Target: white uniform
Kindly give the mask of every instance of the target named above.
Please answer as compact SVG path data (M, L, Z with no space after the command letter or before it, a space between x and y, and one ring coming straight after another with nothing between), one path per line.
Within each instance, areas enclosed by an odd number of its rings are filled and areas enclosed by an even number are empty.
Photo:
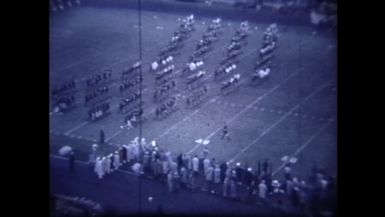
M99 178L99 179L103 178L104 173L103 168L102 161L99 157L96 161L95 166L95 171L97 174Z
M107 174L109 166L107 160L106 156L105 158L104 156L101 161L103 162L101 162L102 164L103 174Z
M210 167L211 163L209 159L207 158L205 158L203 162L204 168L204 173L206 173L207 169Z
M114 158L114 169L117 170L121 164L120 162L120 158L118 153L116 152L115 151Z
M181 182L183 183L187 183L187 178L188 180L187 173L187 172L185 168L183 167L181 167L180 174Z
M168 188L169 192L172 192L173 190L173 175L170 171L167 175L167 180Z
M163 161L162 164L162 169L164 174L168 174L167 173L169 169L169 163L167 161Z
M205 175L206 181L210 182L213 181L213 174L214 168L211 166L209 166L205 171Z
M171 161L170 166L170 168L172 172L177 172L177 167L178 169L177 164L177 163L173 161Z
M266 197L267 187L265 183L263 182L261 182L258 187L259 191L258 195L259 195L260 198L265 199Z
M194 172L198 172L199 170L199 159L196 157L195 156L192 160L192 167Z
M134 159L138 160L139 158L139 145L135 143L133 145L133 153Z
M216 183L216 184L220 183L220 171L221 173L219 166L216 166L214 170L214 183Z
M111 166L110 168L111 164L111 160L109 156L107 156L105 160L105 165L106 173L110 173L111 171Z

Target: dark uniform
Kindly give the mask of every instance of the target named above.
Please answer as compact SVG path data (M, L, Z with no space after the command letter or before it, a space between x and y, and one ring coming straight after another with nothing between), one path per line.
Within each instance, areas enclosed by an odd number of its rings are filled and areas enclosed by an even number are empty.
M223 133L221 139L224 139L222 138L227 137L228 140L230 140L229 134L228 133L228 129L227 125L225 125L222 131Z
M71 173L74 172L74 167L75 159L74 152L71 152L69 158L69 169Z
M100 144L104 144L105 140L105 134L103 130L100 130Z

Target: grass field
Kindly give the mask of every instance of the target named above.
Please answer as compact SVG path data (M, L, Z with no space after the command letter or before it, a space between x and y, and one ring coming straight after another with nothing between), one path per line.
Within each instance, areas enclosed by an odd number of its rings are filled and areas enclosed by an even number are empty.
M239 89L226 96L220 94L219 83L214 81L212 76L220 61L224 57L226 48L239 25L240 21L223 19L222 34L214 45L214 49L205 56L204 68L210 77L204 82L210 87L208 96L202 104L192 109L181 103L177 111L164 120L154 120L154 110L156 106L152 99L154 87L154 75L148 71L150 64L162 48L166 45L179 24L178 19L190 14L177 14L148 11L142 11L142 18L144 91L143 96L145 121L143 125L143 136L148 141L155 140L159 146L176 154L183 152L194 154L200 153L204 148L193 141L202 138L211 140L207 147L211 155L221 162L228 161L233 164L239 162L255 167L257 161L269 158L273 165L274 174L279 176L283 156L295 155L299 160L293 167L293 173L303 178L309 173L313 160L330 174L336 175L337 150L336 91L337 63L336 50L328 45L336 46L335 33L325 32L312 33L317 29L305 26L282 25L278 22L279 34L278 44L270 78L255 86L250 85L250 79L267 23L249 23L252 30L248 39L248 45L242 48L243 53L240 57L236 72L241 74L241 84ZM50 115L50 145L52 154L57 154L57 150L64 145L70 145L76 148L80 159L87 160L92 144L98 141L99 130L104 129L109 144L101 147L102 153L108 153L116 149L116 145L127 143L140 134L138 129L124 130L120 128L124 117L117 113L119 100L118 89L120 75L123 69L138 60L138 40L137 11L128 9L89 7L81 7L50 15L50 86L63 83L76 78L78 90L77 108L59 116ZM96 122L87 121L87 109L84 105L85 86L85 78L105 69L112 69L114 82L111 87L113 94L111 115ZM195 30L187 40L174 62L177 71L181 70L213 17L196 16ZM177 89L173 92L183 98L189 94L182 77L177 75ZM231 141L221 140L221 128L228 122Z

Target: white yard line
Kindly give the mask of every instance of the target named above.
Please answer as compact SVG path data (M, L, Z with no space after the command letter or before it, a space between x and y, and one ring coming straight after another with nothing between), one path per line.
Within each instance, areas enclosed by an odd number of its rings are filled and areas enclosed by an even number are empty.
M312 136L302 145L297 149L295 151L291 156L291 157L295 157L297 155L303 150L325 129L329 124L333 122L333 121L328 120L323 126L319 128L319 130ZM275 175L284 167L285 163L283 163L272 173L273 177Z
M248 145L244 148L241 151L228 161L228 163L232 163L235 159L245 152L253 145L257 142L264 136L268 133L275 127L277 126L288 117L292 113L304 103L320 91L327 86L328 83L325 83L318 88L305 98L303 99L298 103L291 109L287 112L280 118L276 121L269 127L266 129L255 139Z
M76 126L64 133L66 135L68 135L73 132L88 124L89 122L90 121L85 121L80 124Z

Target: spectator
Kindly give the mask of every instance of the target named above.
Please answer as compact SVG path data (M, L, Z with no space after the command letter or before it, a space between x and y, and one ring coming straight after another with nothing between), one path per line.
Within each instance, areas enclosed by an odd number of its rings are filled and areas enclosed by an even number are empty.
M214 170L214 191L217 192L218 190L218 188L221 182L221 172L220 168L218 164L216 164Z
M162 164L160 160L158 159L155 160L154 176L157 179L161 179L163 172L162 168Z
M173 160L171 160L170 165L169 163L171 171L176 172L178 171L178 167L177 163Z
M181 152L180 154L177 158L178 171L180 171L180 170L183 165L183 155Z
M117 150L114 155L114 169L117 170L118 170L119 166L120 168L121 162L120 164L119 154Z
M172 173L173 177L172 176L173 187L175 192L179 191L180 187L180 177L177 171L173 171Z
M220 182L223 183L226 176L226 172L228 168L227 162L226 164L225 162L221 164L220 167L220 172L221 170L220 175Z
M72 174L74 172L74 168L75 160L74 152L72 151L69 156L69 169Z
M205 174L208 168L211 164L210 160L207 158L206 157L203 161L203 170L204 174Z
M265 174L269 173L268 172L269 163L269 159L265 159L264 163L262 165L262 172Z
M92 153L90 155L89 163L94 163L96 162L97 152L97 148L98 148L97 144L93 144L92 147Z
M203 157L206 158L208 158L209 154L209 151L207 147L204 147L203 153Z
M100 130L100 144L104 144L105 140L105 134L103 130Z
M233 199L237 199L237 188L236 181L233 179L231 179L230 182L230 197Z
M291 196L293 188L293 183L291 179L287 179L285 185L286 183L286 187L285 190L287 195L290 196Z
M102 163L102 159L99 157L97 157L94 170L97 174L100 180L101 179L102 179L104 175L103 167Z
M199 160L197 156L198 155L195 155L192 160L192 167L194 174L194 175L198 175L199 173Z
M265 180L262 180L258 187L258 191L259 195L258 193L259 198L263 199L263 201L266 197L267 189L266 183L265 185Z
M111 172L111 160L109 156L106 156L105 161L105 166L107 175L108 174Z
M163 176L162 174L163 178L162 179L166 178L167 175L170 169L169 166L169 164L165 159L162 163L162 168Z
M226 176L223 183L223 187L222 194L223 192L223 197L227 197L229 193L227 192L229 192L230 182L230 176Z
M299 206L299 189L296 185L293 189L290 199L291 199L292 205L294 208L298 208Z
M182 157L183 167L184 167L189 170L190 170L192 169L190 165L190 160L191 160L189 155L185 154L183 154Z
M213 194L214 192L212 188L214 172L214 169L212 165L210 164L206 170L205 169L205 174L207 189L211 193Z
M109 173L108 167L109 169L109 163L107 159L107 157L102 157L102 162L103 174L105 174Z
M187 171L185 167L183 165L180 170L180 178L181 186L182 188L186 188L187 187L188 177Z
M291 178L291 167L289 163L287 163L284 168L284 175L286 180Z

